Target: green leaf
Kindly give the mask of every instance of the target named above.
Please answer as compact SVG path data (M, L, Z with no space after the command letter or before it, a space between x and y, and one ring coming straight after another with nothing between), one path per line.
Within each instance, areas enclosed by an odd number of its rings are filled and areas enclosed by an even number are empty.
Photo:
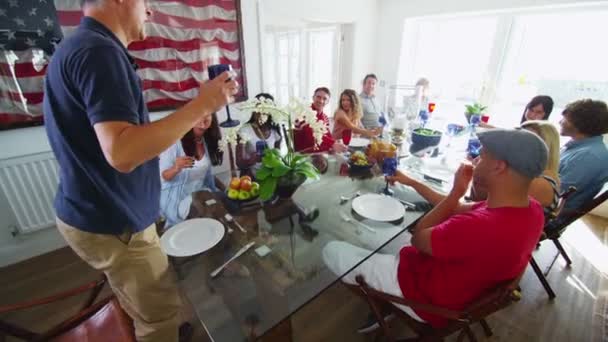
M305 163L303 163L297 166L295 170L294 171L303 175L309 178L317 178L319 175L319 170L315 167L309 162Z
M300 174L308 178L316 178L319 176L318 172L308 169L300 169L295 172L298 174Z
M268 168L274 169L274 168L279 166L280 165L285 165L283 161L276 155L272 153L266 153L262 159L262 165Z
M260 185L260 199L264 200L268 200L271 199L276 189L278 179L273 177L269 177L264 180Z
M256 179L262 181L272 174L272 169L265 167L261 167L256 173Z
M276 167L272 170L272 177L281 177L288 173L290 170L291 172L291 168L283 164Z

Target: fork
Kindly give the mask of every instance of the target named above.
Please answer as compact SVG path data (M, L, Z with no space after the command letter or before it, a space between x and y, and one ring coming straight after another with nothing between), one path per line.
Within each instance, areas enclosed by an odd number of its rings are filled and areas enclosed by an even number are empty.
M359 226L373 233L376 233L376 230L356 220L355 220L342 211L341 210L340 215L343 221L350 223L356 226Z

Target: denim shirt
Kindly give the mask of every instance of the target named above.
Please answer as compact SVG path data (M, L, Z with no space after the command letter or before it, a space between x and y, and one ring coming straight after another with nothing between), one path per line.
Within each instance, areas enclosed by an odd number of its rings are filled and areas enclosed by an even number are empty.
M162 178L162 172L172 167L177 157L182 157L186 155L179 141L160 155L160 170L161 184L160 205L161 213L166 220L166 226L170 227L186 219L192 200L192 193L203 190L218 191L215 185L211 162L208 153L207 147L205 145L205 154L198 167L199 168L206 168L206 170L197 169L197 165L190 169L182 169L172 180L167 181ZM205 175L201 178L191 176L200 173Z
M571 186L575 186L577 190L566 202L565 208L570 209L574 209L578 208L586 202L592 199L601 189L603 185L608 179L608 150L603 140L603 135L583 139L577 141L573 140L567 143L562 151L560 159L559 172L561 183L561 190L565 191Z

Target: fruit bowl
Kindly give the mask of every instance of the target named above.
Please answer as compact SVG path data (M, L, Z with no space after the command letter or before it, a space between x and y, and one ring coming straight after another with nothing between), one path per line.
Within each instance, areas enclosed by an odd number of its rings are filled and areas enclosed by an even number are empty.
M226 195L230 200L243 202L250 201L256 199L259 195L259 183L253 182L249 176L244 176L240 178L233 178L230 182L229 186L226 190Z

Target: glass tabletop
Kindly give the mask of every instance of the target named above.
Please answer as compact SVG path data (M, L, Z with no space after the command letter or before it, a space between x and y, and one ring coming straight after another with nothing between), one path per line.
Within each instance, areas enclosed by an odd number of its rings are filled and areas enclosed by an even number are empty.
M233 341L257 338L272 331L278 324L289 330L289 318L300 308L341 278L344 274L333 274L324 263L322 255L323 247L330 241L343 241L369 250L369 255L359 261L353 268L379 250L396 253L410 237L406 229L425 213L425 209L407 208L402 219L392 222L381 222L365 219L352 209L353 196L381 192L386 184L382 176L361 180L339 175L335 157L330 155L330 169L317 180L310 180L303 184L290 199L263 204L257 201L245 204L227 199L223 193L197 192L194 196L190 217L208 217L220 220L227 228L226 234L218 245L199 255L187 258L172 258L181 286L211 338L216 341ZM427 159L415 163L408 157L401 159L400 168L442 192L451 185L425 179ZM392 187L395 197L409 203L425 204L425 200L409 187L398 184ZM230 264L217 277L210 277L212 272L252 241L255 245ZM230 172L215 175L224 184L229 184ZM226 222L225 213L230 213L236 222ZM208 199L214 199L216 203L210 205Z

